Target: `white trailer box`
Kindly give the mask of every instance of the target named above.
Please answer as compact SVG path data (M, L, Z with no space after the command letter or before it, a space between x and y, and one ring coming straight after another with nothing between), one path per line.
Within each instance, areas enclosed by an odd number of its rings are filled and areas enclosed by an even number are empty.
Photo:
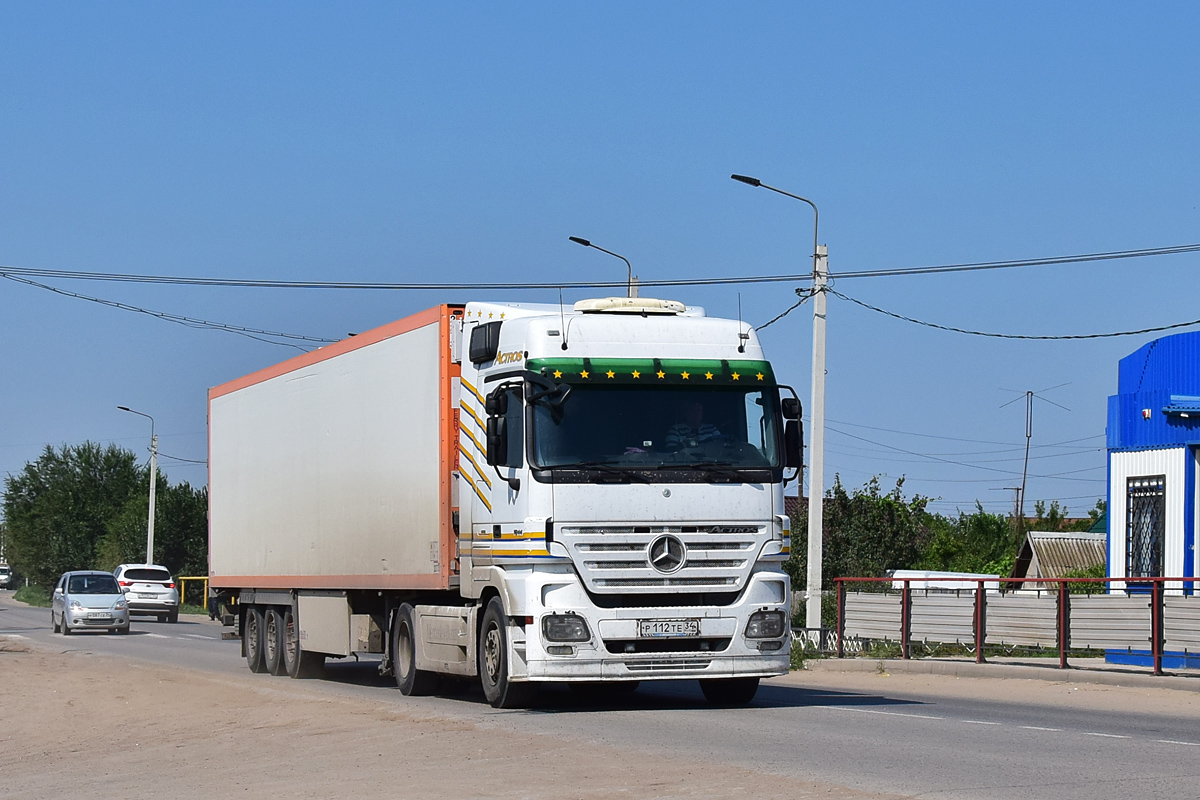
M456 439L454 388L459 369L450 356L450 306L440 306L213 388L209 394L210 575L212 587L281 589L447 589L454 583L455 539L452 520Z

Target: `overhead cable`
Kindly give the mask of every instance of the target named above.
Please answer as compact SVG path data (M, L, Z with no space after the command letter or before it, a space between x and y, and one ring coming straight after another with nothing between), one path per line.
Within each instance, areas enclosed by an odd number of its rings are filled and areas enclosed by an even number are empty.
M626 281L562 282L503 282L403 283L239 279L194 276L147 275L0 266L0 276L18 276L80 280L251 288L326 289L359 290L502 290L628 288ZM832 279L899 276L1043 266L1169 255L1200 252L1200 243L1174 246L1028 259L830 273ZM643 287L726 285L805 281L813 279L810 273L728 277L640 280L639 285Z
M828 292L842 299L872 311L907 322L940 330L984 337L1023 340L1082 340L1119 337L1152 333L1192 326L1200 324L1200 319L1196 320L1134 330L1091 334L1061 335L1039 335L1009 334L971 330L923 321L877 307L849 296L830 288Z

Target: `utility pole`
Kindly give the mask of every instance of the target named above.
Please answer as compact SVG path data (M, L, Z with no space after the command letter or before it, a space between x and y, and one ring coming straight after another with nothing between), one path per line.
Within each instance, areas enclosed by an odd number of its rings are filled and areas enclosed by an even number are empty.
M1024 508L1029 454L1032 431L1032 412L1034 391L1026 391L1026 444L1019 502L1019 518L1020 530L1024 530L1025 519Z
M151 426L149 502L148 512L147 535L147 547L146 564L153 564L155 516L156 508L157 460L157 436L155 432L154 418L150 415L124 406L118 406L119 410L145 417L150 420Z
M823 577L823 467L825 422L826 288L828 277L828 261L827 246L817 245L814 240L813 305L813 340L811 402L810 406L811 420L808 526L807 537L806 626L811 631L821 628L821 614Z

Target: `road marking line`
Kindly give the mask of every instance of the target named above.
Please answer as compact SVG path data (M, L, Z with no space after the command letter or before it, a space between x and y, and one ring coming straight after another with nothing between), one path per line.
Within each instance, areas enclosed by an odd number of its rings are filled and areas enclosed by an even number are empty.
M151 638L161 638L165 639L174 638L162 634L152 633L145 633L144 636Z
M943 720L946 718L939 716L913 714L875 710L840 707L843 710L861 713L875 714L902 717L938 720Z
M0 631L0 634L4 635L11 638L18 639L28 639L28 637L20 634L14 633L9 633Z
M1200 743L1195 742L1191 742L1172 740L1157 740L1158 743L1173 744L1177 745L1192 746L1200 747Z
M1024 729L1043 731L1052 732L1061 732L1062 729L1051 728L1047 727L1033 726L1019 726Z
M1133 737L1123 735L1119 735L1102 733L1090 732L1083 732L1084 735L1094 736L1108 738L1125 739L1129 739Z
M970 724L991 725L1001 725L1002 723L991 721L969 720L962 720L962 722Z
M181 636L205 640L209 640L211 637L206 636L197 634L185 633L180 635Z

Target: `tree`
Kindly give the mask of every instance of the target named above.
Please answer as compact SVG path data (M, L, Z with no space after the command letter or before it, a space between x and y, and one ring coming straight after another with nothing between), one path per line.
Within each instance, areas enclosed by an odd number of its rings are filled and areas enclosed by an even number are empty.
M836 475L834 484L826 494L824 506L823 579L827 588L836 577L882 577L890 570L912 568L920 562L931 535L925 510L928 499L917 495L906 501L902 493L903 478L898 480L894 489L886 494L881 494L878 478L873 478L863 487L848 493ZM807 504L800 504L792 522L792 554L785 566L796 587L804 587L807 567Z
M107 532L107 524L145 484L145 472L137 467L134 453L121 448L86 442L79 445L64 445L57 451L48 445L36 462L28 463L18 474L6 477L3 506L8 533L8 555L14 567L40 586L50 586L63 571L91 567L95 562L98 545Z
M187 481L173 486L160 474L156 494L154 563L163 565L175 575L194 575L207 573L207 488L193 488ZM145 560L148 503L145 496L131 498L107 524L107 532L98 549L97 568L110 570L122 563L139 563Z
M1003 516L985 512L977 501L975 512L968 514L960 512L957 519L950 519L937 514L927 518L927 525L932 532L928 547L921 561L920 568L932 570L1009 575L1023 539Z

